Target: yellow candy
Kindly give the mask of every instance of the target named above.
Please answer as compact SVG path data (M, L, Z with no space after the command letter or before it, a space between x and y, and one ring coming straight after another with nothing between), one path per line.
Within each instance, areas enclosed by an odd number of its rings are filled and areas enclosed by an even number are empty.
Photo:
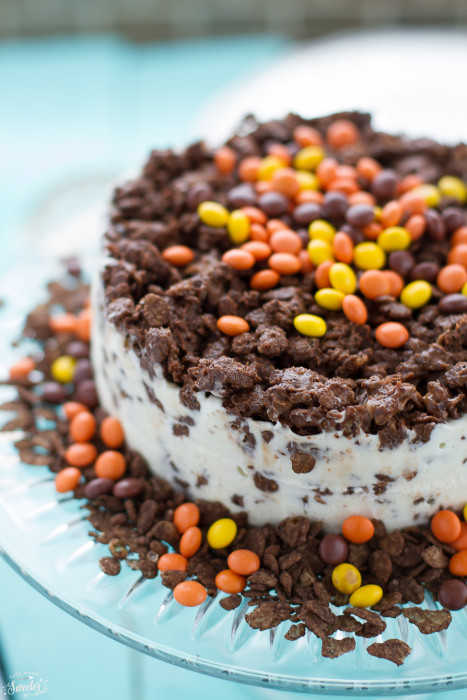
M429 207L437 207L440 201L441 196L440 191L435 185L429 184L421 184L412 189L411 192L412 193L423 198Z
M335 567L332 573L332 582L335 588L342 593L351 594L361 586L361 575L356 567L348 563L342 563Z
M398 250L404 250L409 247L412 241L409 231L403 227L399 226L392 226L394 227L389 227L383 230L378 237L377 242L380 247L386 252L390 252Z
M263 158L259 167L258 172L258 179L265 181L270 181L275 171L279 169L288 166L286 162L278 156L270 155Z
M207 541L211 548L216 549L223 549L232 543L237 533L237 526L234 520L227 518L223 518L213 522L207 533Z
M444 196L453 198L458 200L459 202L464 203L467 201L467 186L460 178L453 176L443 176L438 182L438 186L440 193Z
M72 382L75 371L76 359L67 355L63 355L53 361L51 367L51 375L56 381L64 384Z
M426 305L432 296L432 287L427 281L421 280L417 280L405 286L400 295L400 301L409 308L416 309Z
M234 244L239 245L248 240L250 228L250 219L240 210L233 210L230 214L227 225L229 236L231 240Z
M340 310L342 307L342 303L345 296L343 292L336 289L330 288L322 288L316 292L315 297L315 301L322 307L329 310Z
M314 239L309 242L307 248L309 256L313 264L317 266L325 261L333 261L334 257L332 248L330 244L320 239Z
M314 170L324 158L325 154L324 150L319 146L307 146L298 151L294 158L294 167L300 170Z
M467 281L463 286L461 290L461 292L462 294L467 296Z
M328 222L322 219L317 219L310 223L308 231L309 233L310 239L314 240L317 239L325 241L328 243L332 243L337 229Z
M332 266L329 271L329 278L333 288L342 292L345 294L350 294L354 292L357 285L357 281L355 273L351 267L345 263L338 262L333 265Z
M357 267L364 270L375 269L381 269L384 267L386 260L386 256L384 251L378 244L371 242L363 242L354 247L354 262Z
M374 211L375 221L379 221L381 220L382 212L382 207L380 206L374 206Z
M383 591L381 587L377 585L369 584L361 587L352 593L349 601L351 606L362 608L372 607L380 601L383 595Z
M221 227L226 225L229 219L229 213L227 209L219 203L212 201L204 201L199 206L197 212L202 222L211 227Z
M325 321L321 317L311 314L302 314L295 317L294 321L294 325L297 331L303 335L314 337L321 337L325 335L327 328Z
M313 173L306 171L301 170L297 170L295 173L300 186L300 190L315 190L315 191L319 189L319 180L317 176Z
M467 504L465 507L464 505L463 514L464 520L467 521Z

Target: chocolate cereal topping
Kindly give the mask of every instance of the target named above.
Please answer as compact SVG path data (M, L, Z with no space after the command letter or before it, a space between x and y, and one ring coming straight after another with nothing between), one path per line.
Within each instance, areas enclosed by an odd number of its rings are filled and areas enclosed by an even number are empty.
M355 649L357 638L372 639L385 632L388 618L403 617L424 635L445 630L451 622L451 610L461 609L467 602L465 575L453 575L449 565L457 549L436 539L429 526L410 527L390 532L381 521L373 520L369 541L358 544L341 536L326 534L326 524L300 516L286 518L276 525L250 526L247 513L231 513L223 503L197 500L201 538L199 549L188 559L187 570L159 570L159 560L171 550L179 551L182 538L173 518L177 507L187 502L187 494L175 491L165 480L152 474L142 457L123 442L116 448L127 466L121 477L108 478L99 474L97 463L80 468L75 485L66 488L84 503L92 529L89 535L109 549L96 563L106 575L116 576L128 566L150 581L157 579L172 591L185 582L193 580L203 586L211 597L219 593L215 577L229 566L229 555L237 550L247 550L258 557L258 568L246 577L244 590L220 598L219 603L226 613L246 604L245 622L256 630L268 630L284 622L284 638L295 642L309 632L321 640L323 656L334 659ZM95 403L92 368L80 362L89 358L89 336L76 340L77 324L84 312L89 289L80 280L49 284L50 299L30 312L23 335L38 342L38 350L11 368L8 383L17 388L17 397L0 408L16 415L2 426L2 431L22 430L23 434L15 444L22 462L33 467L47 465L54 474L57 491L61 478L69 471L68 451L73 442L73 429L67 413L79 396L84 404L77 409L94 418L96 430L87 443L102 455L110 445L103 443L105 412ZM339 563L359 569L363 586L381 587L381 599L369 607L356 607L349 594L337 589L332 578ZM390 639L367 646L367 653L401 664L412 649L402 640ZM209 546L209 527L221 518L233 518L237 532L229 545L221 550ZM65 357L74 359L74 381L64 383L63 367L56 364ZM427 610L420 607L428 590L445 609ZM314 465L298 458L297 465L306 470ZM65 313L55 319L56 308ZM76 324L68 329L70 318ZM342 632L350 636L335 638Z
M258 262L253 269L237 269L221 259L234 246L225 225L205 224L197 209L205 201L222 204L229 212L253 206L270 219L277 220L299 236L306 252L309 223L322 219L349 236L355 246L369 238L374 221L374 207L364 203L350 206L345 191L328 190L320 203L311 201L299 203L286 195L241 179L237 167L224 168L205 144L197 142L178 154L170 150L152 152L140 176L115 190L111 219L105 242L113 262L103 272L108 319L126 335L147 371L160 364L166 378L180 387L181 400L191 408L198 408L197 392L210 392L220 397L226 410L234 415L282 423L301 435L340 430L348 437L363 432L378 434L382 447L392 448L405 439L409 429L415 431L415 440L427 441L435 424L462 416L467 410L467 297L459 290L450 294L437 287L436 279L448 259L452 235L466 223L464 203L446 193L421 214L409 224L411 202L398 224L415 231L409 249L387 250L386 267L399 275L405 286L418 279L431 286L431 299L416 308L387 293L373 298L362 298L368 314L365 323L352 322L341 310L332 310L316 303L317 272L305 264L304 270L281 273L274 287L263 290L250 287L253 273L269 268L266 262ZM343 119L357 127L358 139L337 148L332 139L326 146L326 157L335 158L340 166L355 166L364 157L373 158L382 169L371 182L360 174L355 182L373 197L377 207L384 207L412 176L419 183L436 183L445 175L467 179L467 146L446 147L423 137L415 140L374 131L368 114L354 112L307 120L292 114L281 120L261 124L248 116L228 143L228 153L237 164L248 157L269 157L281 147L294 157L300 148L293 136L297 126L313 127L324 138L330 125ZM293 319L308 313L325 320L326 334L312 336L297 331ZM387 323L398 324L408 339L396 348L378 341L378 328ZM243 323L235 335L220 329L219 318L237 317ZM294 472L308 472L314 467L308 456L293 463ZM184 246L181 259L174 265L168 248Z

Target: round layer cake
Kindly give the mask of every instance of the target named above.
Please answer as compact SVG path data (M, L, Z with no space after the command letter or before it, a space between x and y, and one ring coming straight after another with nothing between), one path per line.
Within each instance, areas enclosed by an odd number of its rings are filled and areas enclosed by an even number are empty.
M145 457L153 471L197 499L219 500L234 511L246 510L252 524L275 523L288 516L301 515L324 521L326 530L339 530L345 516L359 514L381 519L392 528L423 522L441 507L462 508L467 499L467 231L464 205L467 199L467 146L446 147L427 139L412 140L375 131L367 114L348 113L307 120L296 115L261 124L248 116L226 145L214 151L198 142L181 153L153 151L139 178L117 189L93 293L92 359L102 407L121 420L129 445Z

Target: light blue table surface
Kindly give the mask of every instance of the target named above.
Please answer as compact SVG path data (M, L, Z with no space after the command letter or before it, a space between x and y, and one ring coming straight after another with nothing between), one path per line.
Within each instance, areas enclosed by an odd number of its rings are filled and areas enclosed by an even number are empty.
M0 273L12 265L26 243L25 230L34 226L34 215L41 210L42 203L67 182L94 179L105 184L141 163L151 147L181 144L201 134L194 133L195 116L207 99L231 81L241 80L287 52L291 44L278 36L244 36L138 46L128 44L112 36L0 42ZM118 700L144 700L187 696L195 700L220 696L223 700L293 698L294 694L250 688L198 675L145 657L89 629L44 599L0 560L0 642L7 674L34 671L47 681L49 700L113 699ZM467 690L435 695L437 700L457 700L467 697Z

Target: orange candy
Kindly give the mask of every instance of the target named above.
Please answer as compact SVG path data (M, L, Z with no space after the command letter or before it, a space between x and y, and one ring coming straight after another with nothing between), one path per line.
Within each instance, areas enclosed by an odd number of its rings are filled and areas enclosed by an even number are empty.
M323 193L318 191L312 190L302 190L296 195L295 200L297 204L312 202L320 204L324 201L324 197Z
M200 512L198 506L193 503L183 503L174 510L173 521L179 532L183 533L191 527L198 525L200 517Z
M253 223L250 227L250 231L249 235L250 241L256 241L267 242L269 238L269 235L265 227L260 224Z
M298 258L301 264L301 273L305 275L311 273L314 268L313 264L311 261L307 250L301 249L298 254Z
M400 197L399 201L403 212L407 212L411 214L422 214L426 211L427 207L427 203L421 196L408 191Z
M267 215L260 209L256 207L250 206L241 207L241 211L250 219L250 223L257 223L263 225L265 225L267 221Z
M467 522L461 522L461 533L457 539L452 542L450 542L450 546L454 548L455 550L459 551L463 550L467 550Z
M187 529L183 534L180 540L179 547L180 553L184 556L188 558L193 556L199 549L201 545L202 539L202 533L199 527L193 526Z
M270 236L274 233L279 230L283 230L288 229L288 226L280 219L270 219L266 224L266 229L269 236Z
M343 164L338 164L336 167L336 178L350 178L355 180L358 175L356 168L354 166Z
M376 340L384 347L391 348L398 348L405 344L409 338L409 333L405 327L401 324L396 322L387 322L378 326L375 331Z
M219 172L223 174L227 174L232 172L234 170L236 162L236 155L232 148L228 146L222 146L215 151L213 156L214 162Z
M349 195L348 199L349 205L354 206L352 205L359 204L367 204L371 206L375 206L376 204L375 197L371 193L363 191L359 191Z
M337 161L333 158L324 158L319 164L316 169L316 174L320 182L324 188L327 188L331 181L336 178L336 169L338 165Z
M254 182L258 179L258 175L259 169L261 165L261 158L257 156L250 156L241 160L238 167L238 174L241 181L248 182Z
M108 415L102 422L100 429L100 436L105 445L113 449L121 447L124 441L124 433L123 428L120 422L117 418Z
M342 304L342 308L345 315L350 321L359 325L366 323L368 317L368 313L365 305L361 299L355 295L349 294L344 297Z
M292 161L292 157L291 153L287 147L283 144L279 143L273 143L268 146L267 151L268 155L274 156L280 158L286 165L290 165Z
M332 148L337 149L354 144L358 141L359 135L358 129L354 123L348 120L341 119L333 122L326 131L326 139L328 143Z
M247 549L240 549L232 552L228 558L228 566L234 573L245 576L249 576L260 568L260 564L261 564L259 556L254 552Z
M234 594L242 592L246 586L246 578L243 576L236 573L229 569L225 569L217 574L215 581L217 588L222 591L229 594Z
M391 285L387 276L381 270L366 270L361 276L359 280L359 289L366 298L370 299L374 299L380 296L386 295L390 293Z
M293 132L293 140L301 146L303 147L308 146L320 146L323 144L323 140L321 134L314 128L306 125L302 125L295 128Z
M329 288L332 286L330 281L329 274L330 268L334 265L333 261L324 261L318 265L315 271L315 282L316 286L320 289L325 288Z
M266 260L270 255L272 251L270 245L263 241L249 241L241 246L241 250L245 250L254 256L255 260L260 261Z
M62 493L75 490L78 485L82 475L80 470L74 467L67 467L58 472L54 480L56 491Z
M248 322L244 319L240 317L231 315L226 315L219 318L217 322L217 326L220 331L225 334L231 336L236 336L249 331L249 326Z
M426 227L426 219L420 214L413 214L409 218L405 224L405 227L410 234L413 241L417 240L422 237L425 231Z
M467 271L463 266L457 263L453 263L447 265L440 270L437 277L437 285L440 290L447 294L459 292L467 280Z
M386 228L398 225L402 217L403 212L401 206L399 202L395 200L390 200L383 208L381 214L381 223L384 228Z
M431 525L431 529L434 536L441 542L446 543L450 543L456 540L461 534L462 529L460 520L454 512L447 510L441 510L432 518Z
M176 267L181 267L186 265L192 262L194 258L194 253L192 249L186 246L182 245L174 245L165 249L162 253L162 258L167 262L171 264Z
M355 179L347 177L339 177L334 179L328 184L327 189L329 191L339 191L349 195L358 192L359 187Z
M467 577L467 550L463 550L458 552L452 556L449 562L449 570L453 575L463 577Z
M372 538L374 534L374 526L371 520L363 516L356 515L354 516L350 516L345 519L342 525L342 531L345 538L352 543L362 543L366 542Z
M75 416L84 411L87 411L88 409L85 405L78 402L67 402L62 405L65 415L68 420L72 420Z
M269 259L269 266L274 270L280 274L296 274L301 268L301 264L299 258L287 252L276 252Z
M297 194L300 189L300 185L295 172L292 168L280 168L273 173L271 181L274 190L278 191L287 196L292 198Z
M76 316L76 333L79 339L86 342L90 342L91 330L91 309L84 309Z
M254 256L246 250L242 250L238 248L227 250L222 257L222 261L231 267L236 270L244 270L249 269L254 266L255 262Z
M12 380L22 379L27 377L36 367L36 363L31 359L33 358L25 357L19 360L13 365L9 368L9 378Z
M206 600L207 594L206 588L200 583L196 581L183 581L175 586L173 593L176 601L182 605L188 607L195 607L201 604Z
M97 448L92 443L86 442L81 442L79 443L74 443L68 447L65 453L65 460L71 465L75 467L85 467L90 465L97 459Z
M94 469L97 477L102 478L108 478L114 480L118 480L125 474L126 468L126 461L123 455L120 452L109 450L102 453L96 460Z
M275 252L284 252L291 253L296 256L303 246L300 236L292 230L284 229L275 232L270 236L269 242L271 249Z
M362 231L366 239L371 240L377 240L378 236L379 236L383 229L381 223L374 221L376 222L372 222L363 228Z
M79 443L87 442L94 437L96 430L96 420L92 414L85 410L75 415L70 424L70 436L73 441Z
M455 230L451 237L450 242L452 247L462 243L467 245L467 226L462 226Z
M447 257L447 261L449 264L453 264L457 263L467 268L467 243L461 243L454 246L449 252Z
M412 173L407 175L398 183L397 188L397 192L399 195L407 192L413 189L424 182L422 180L418 175Z
M390 288L389 292L388 292L391 296L398 297L402 291L404 287L404 282L403 278L399 274L394 271L390 270L383 270L382 273L386 278L389 282Z
M251 288L259 291L263 291L274 288L278 283L280 279L280 275L275 271L271 269L266 270L262 270L256 273L251 277L250 282L250 286ZM307 256L309 258L308 253Z
M186 557L180 554L176 553L166 553L161 556L158 561L158 570L163 571L173 570L186 572L188 564Z
M67 313L49 318L49 325L51 329L55 333L76 333L76 317L72 314Z
M264 181L263 180L256 182L254 185L255 191L256 191L258 195L264 194L265 192L269 192L273 190L274 188L271 181Z
M344 232L338 231L335 235L332 244L333 252L337 261L349 264L353 261L353 251L354 247L352 239L349 235Z
M377 161L372 158L368 157L361 157L357 163L357 169L358 175L370 181L381 171L382 167Z

